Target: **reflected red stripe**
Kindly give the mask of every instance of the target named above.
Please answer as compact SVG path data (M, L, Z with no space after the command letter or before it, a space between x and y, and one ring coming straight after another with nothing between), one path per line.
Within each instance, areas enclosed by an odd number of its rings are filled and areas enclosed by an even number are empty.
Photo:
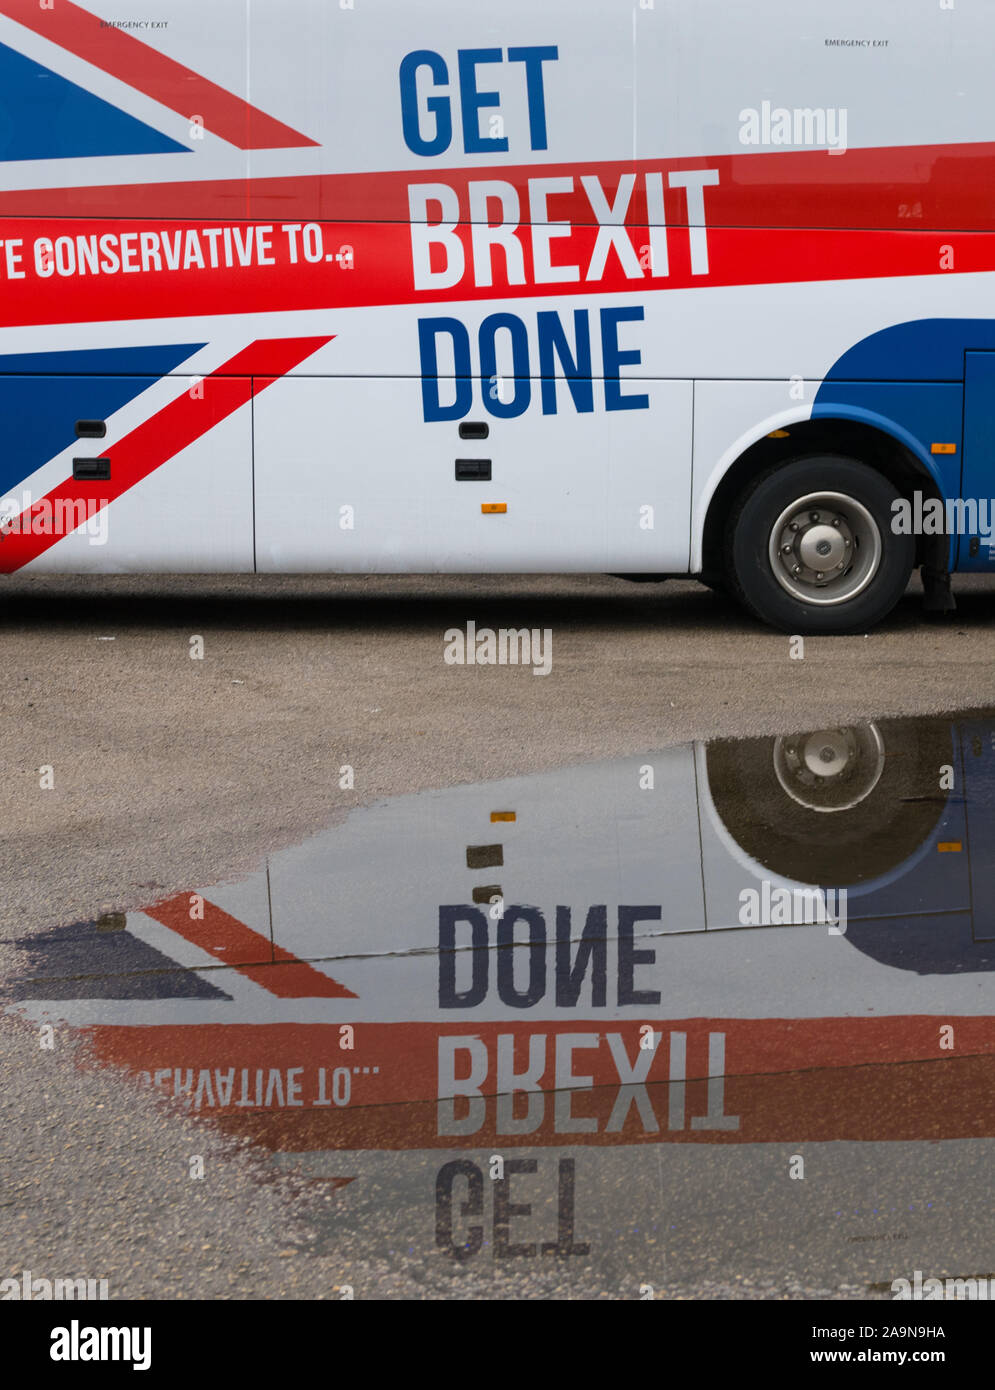
M271 1074L299 1069L300 1107L264 1103L257 1107L203 1106L200 1113L275 1150L478 1148L493 1144L534 1146L859 1140L926 1140L995 1136L995 1034L992 1017L903 1016L874 1018L645 1020L662 1036L645 1081L655 1129L634 1102L618 1111L621 1081L605 1035L620 1034L631 1064L638 1058L640 1020L564 1019L494 1023L454 1017L441 1022L369 1023L349 1012L357 1043L354 1052L340 1050L340 1023L226 1023L86 1028L95 1059L144 1073L247 1072L251 1094L258 1070L264 1094ZM463 1135L440 1134L438 1104L439 1038L445 1035L477 1040L487 1047L489 1066L480 1126ZM531 1034L545 1035L544 1102L540 1122L527 1133L509 1134L498 1128L495 1098L497 1037L513 1034L516 1071L525 1071ZM597 1042L574 1053L574 1073L592 1078L592 1085L570 1087L569 1116L594 1123L586 1132L563 1127L555 1102L555 1037L561 1033L593 1035ZM725 1076L721 1112L738 1120L737 1128L698 1127L690 1120L709 1114L708 1064L709 1036L724 1036ZM687 1079L676 1093L669 1083L670 1032L686 1034ZM333 1069L344 1067L352 1075L348 1108L328 1101ZM957 1052L940 1050L940 1029L948 1023L955 1027ZM670 1128L672 1102L684 1122ZM514 1114L522 1117L526 1097L517 1095ZM456 1064L459 1076L469 1072L465 1053Z
M271 941L213 903L203 900L203 918L190 918L190 894L183 893L144 909L145 914L262 987L269 993L279 998L358 998L352 991L282 948L273 946Z

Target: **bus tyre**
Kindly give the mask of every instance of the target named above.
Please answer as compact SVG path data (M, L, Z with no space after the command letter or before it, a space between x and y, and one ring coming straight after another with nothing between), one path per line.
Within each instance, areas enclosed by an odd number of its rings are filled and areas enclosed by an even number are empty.
M740 498L729 520L725 542L731 592L758 618L791 634L865 632L890 613L907 587L915 559L915 537L892 531L893 504L901 495L889 480L871 468L846 456L826 455L799 459L762 474Z

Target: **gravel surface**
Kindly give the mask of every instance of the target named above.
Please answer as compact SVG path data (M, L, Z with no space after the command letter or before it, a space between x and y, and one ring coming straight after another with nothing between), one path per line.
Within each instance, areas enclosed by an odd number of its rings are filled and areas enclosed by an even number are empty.
M812 728L868 717L995 706L995 577L957 580L958 612L925 620L914 587L888 624L865 637L806 639L803 660L791 659L789 639L758 626L724 599L689 582L635 586L616 579L576 577L116 577L98 579L17 578L3 583L0 740L4 765L0 980L18 967L16 938L250 872L265 855L378 798L661 748L691 738ZM51 1051L22 1019L0 1016L0 1275L107 1277L113 1298L339 1298L348 1284L359 1298L637 1298L647 1282L659 1298L891 1297L881 1280L906 1274L914 1251L932 1251L938 1274L979 1274L991 1236L983 1179L993 1160L988 1140L924 1145L825 1144L825 1185L787 1183L785 1146L675 1146L581 1154L592 1255L571 1260L449 1261L434 1248L433 1167L441 1155L382 1154L370 1182L340 1185L343 1172L280 1171L265 1153L165 1107L120 1074L86 1065L86 1043L60 1029ZM554 663L545 678L519 667L447 666L442 634L471 620L480 626L550 628ZM660 1164L658 1229L618 1230L632 1183L644 1179L647 1164ZM556 1230L555 1150L532 1187L540 1241ZM904 1197L913 1219L877 1217ZM341 765L355 768L355 790L339 789ZM806 1186L805 1202L784 1201L786 1188ZM204 638L204 660L190 659L193 636ZM844 1233L838 1217L849 1199L855 1213ZM204 1157L205 1177L189 1177L194 1155ZM44 766L53 768L54 789L38 786ZM918 1219L933 1202L930 1235Z

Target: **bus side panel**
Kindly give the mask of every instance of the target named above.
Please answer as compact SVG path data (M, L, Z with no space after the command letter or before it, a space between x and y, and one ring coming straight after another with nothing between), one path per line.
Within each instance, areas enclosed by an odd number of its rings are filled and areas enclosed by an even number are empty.
M254 567L253 545L251 381L229 378L220 396L202 398L200 378L170 376L152 387L167 404L146 420L150 408L144 396L109 418L104 439L77 439L8 495L24 504L22 532L0 542L0 565L8 551L23 563L12 566L27 573L251 572ZM37 511L46 497L65 490L87 504L87 524L70 534L45 536L45 516ZM73 482L73 458L110 458L110 479L91 482ZM22 534L30 524L33 534Z
M461 396L474 402L465 420L488 424L487 439L462 439L456 419L424 421L423 383L417 378L293 378L271 382L255 401L255 473L258 568L262 571L570 572L583 570L684 571L688 565L692 385L685 381L624 381L624 396L640 408L575 410L563 404L559 415L542 413L542 397L570 400L571 389L563 379L501 378L499 382L449 378L425 384L444 408ZM532 400L535 406L516 418L497 419L480 405L482 391L500 391L509 410ZM597 379L570 383L582 403L610 394L621 385ZM490 480L458 478L466 462L490 465Z
M254 0L249 10L249 66L252 101L318 142L320 149L253 149L248 154L254 215L285 220L288 213L287 191L270 188L262 181L278 176L291 186L294 220L358 217L396 220L398 192L404 207L406 183L430 181L451 168L480 169L484 178L498 178L509 165L630 160L634 151L633 18L630 0L526 0L436 0L428 5L402 0L362 0L354 6L293 0L262 4ZM359 174L335 187L306 176ZM362 178L369 171L399 171L399 177Z
M995 437L995 351L967 351L965 355L964 443L960 497L973 500L979 512L958 538L957 570L990 571L995 568L995 505L993 481L993 441Z
M181 207L185 218L243 218L247 212L248 147L266 140L292 145L305 137L280 125L278 112L260 112L250 104L247 0L211 0L209 11L190 0L158 0L153 17L145 0L121 0L121 4L90 0L83 7L30 3L7 5L0 17L0 44L7 46L0 104L3 212L13 205L26 214L41 212L61 217L88 208L99 216L162 216L166 210ZM114 41L118 27L131 43L130 51Z
M854 152L913 145L938 146L990 138L989 98L993 11L986 6L908 5L902 0L834 0L769 0L747 5L729 5L726 0L657 0L632 5L637 159L762 152L745 188L758 214L748 225L795 223L808 197L822 198L805 176L777 153L796 146L775 129L778 111L806 113L837 153L818 181L839 191L825 199L813 226L850 226L965 225L945 218L931 185L959 155L955 148L942 151L943 171L921 158L909 184L881 198L847 167ZM920 63L930 78L910 100L909 64ZM963 151L965 179L970 176L970 151Z

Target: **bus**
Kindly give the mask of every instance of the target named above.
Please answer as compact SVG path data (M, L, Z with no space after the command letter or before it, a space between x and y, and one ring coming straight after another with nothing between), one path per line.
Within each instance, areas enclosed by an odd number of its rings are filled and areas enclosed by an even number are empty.
M991 140L988 57L995 31L987 6L878 0L761 0L747 6L672 0L211 0L209 11L190 0L0 0L0 399L7 443L0 460L0 569L5 573L608 573L642 580L691 575L732 594L757 618L791 633L864 632L892 611L919 566L927 609L952 608L950 574L995 565L989 474L995 427L995 143Z

